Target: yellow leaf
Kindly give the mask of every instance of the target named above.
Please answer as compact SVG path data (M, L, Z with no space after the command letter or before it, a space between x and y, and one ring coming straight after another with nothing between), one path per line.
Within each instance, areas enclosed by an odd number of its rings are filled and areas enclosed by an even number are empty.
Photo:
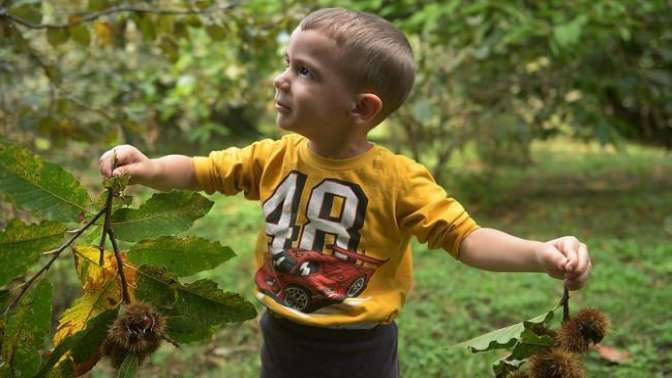
M85 291L81 297L76 300L71 307L64 312L59 320L59 324L53 339L54 346L58 345L66 338L76 333L85 328L87 321L97 316L107 310L115 308L119 303L120 297L120 293L115 281L111 279L106 286L96 291Z
M83 21L83 17L76 15L70 15L68 18L68 25L72 26L80 23Z
M113 35L113 31L112 27L110 23L105 21L97 21L94 26L95 35L100 46L105 46L109 45L112 40Z
M98 265L99 259L99 251L98 247L93 245L85 246L80 246L73 247L73 254L75 262L75 268L82 284L84 290L95 291L100 289L112 280L118 278L118 273L116 259L113 251L105 250L103 267ZM136 269L131 264L127 262L126 252L122 250L121 256L124 266L124 271L127 281L131 286L135 286L135 275Z
M105 311L114 308L120 304L121 297L116 260L112 251L105 251L104 263L102 267L98 265L99 251L96 246L78 246L73 248L73 253L75 260L75 267L82 283L83 295L75 301L73 305L62 314L53 341L53 345L57 346L67 337L85 328L88 321ZM123 251L121 255L124 262L124 271L129 287L129 294L133 302L136 277L135 268L126 263L126 255Z

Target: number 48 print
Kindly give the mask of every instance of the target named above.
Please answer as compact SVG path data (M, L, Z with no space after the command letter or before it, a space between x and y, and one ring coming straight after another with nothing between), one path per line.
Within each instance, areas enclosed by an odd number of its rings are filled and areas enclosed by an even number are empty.
M290 248L293 241L299 240L298 247L301 249L319 251L323 249L326 235L334 235L336 246L355 251L360 241L360 230L364 223L368 200L360 186L356 184L340 180L327 178L312 188L306 208L305 213L306 222L301 225L296 224L296 220L299 209L300 201L307 179L306 175L297 171L291 171L277 187L274 192L263 204L263 210L265 217L267 235L271 237L270 250L272 256L284 250ZM341 206L335 206L338 211L334 214L335 202L340 202Z

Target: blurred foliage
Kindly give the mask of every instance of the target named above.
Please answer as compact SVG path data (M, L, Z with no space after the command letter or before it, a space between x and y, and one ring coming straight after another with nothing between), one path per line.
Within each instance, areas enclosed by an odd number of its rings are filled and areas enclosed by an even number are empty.
M258 138L260 120L272 94L269 75L278 65L278 35L297 21L280 10L282 3L246 3L207 1L134 1L123 3L103 0L79 1L6 1L4 5L13 19L1 17L0 70L1 78L0 119L4 134L20 141L35 139L35 147L44 149L76 140L105 146L125 142L156 151L188 151L200 146L217 146L232 138Z
M3 134L21 142L33 141L35 148L45 150L74 141L84 141L96 151L80 151L88 159L111 144L130 143L155 153L203 151L276 134L273 125L271 77L282 67L281 51L288 35L306 13L319 7L337 5L376 13L395 23L406 33L413 44L419 69L415 88L406 105L388 121L379 138L395 150L405 151L432 168L438 178L452 154L470 141L477 145L480 158L487 164L530 163L529 145L532 140L562 134L619 146L624 139L672 148L672 7L668 0L562 1L489 0L428 2L420 0L290 0L278 1L166 0L117 2L110 0L0 0L0 125Z

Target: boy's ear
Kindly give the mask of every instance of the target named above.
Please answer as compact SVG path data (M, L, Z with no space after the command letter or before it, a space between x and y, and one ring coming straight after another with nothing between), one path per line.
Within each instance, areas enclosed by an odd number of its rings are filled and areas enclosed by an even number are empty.
M383 106L383 101L376 94L370 93L362 93L357 96L357 100L352 109L352 114L356 123L365 124L371 124L382 110Z

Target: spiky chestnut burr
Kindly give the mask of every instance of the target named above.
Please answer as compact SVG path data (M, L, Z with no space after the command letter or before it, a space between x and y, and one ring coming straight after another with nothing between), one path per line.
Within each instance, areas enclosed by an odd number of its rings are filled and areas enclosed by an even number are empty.
M529 374L524 370L519 370L521 369L517 370L508 375L508 378L530 378Z
M124 313L116 319L109 329L106 339L103 345L103 354L110 357L113 366L118 368L130 352L137 356L140 363L149 355L158 349L165 334L166 330L166 318L153 308L151 305L139 302L129 304Z
M575 354L563 350L555 349L535 354L528 361L529 375L533 378L585 378L585 373L582 364Z
M559 346L564 350L575 353L584 353L588 351L591 343L599 343L605 336L609 327L609 320L602 312L596 309L582 309L572 318L564 323L559 330L556 339Z

